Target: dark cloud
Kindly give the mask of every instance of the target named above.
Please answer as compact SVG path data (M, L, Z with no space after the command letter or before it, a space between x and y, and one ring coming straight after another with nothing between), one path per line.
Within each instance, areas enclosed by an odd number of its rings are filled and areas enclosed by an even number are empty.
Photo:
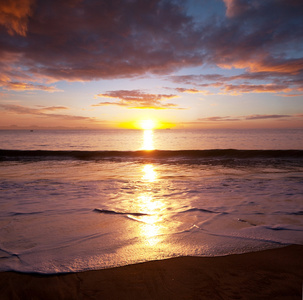
M177 104L162 102L169 99L177 98L178 96L171 94L150 94L143 92L139 90L117 90L115 91L109 91L103 94L96 95L96 97L107 98L111 98L119 101L114 102L101 102L97 104L91 106L99 106L114 105L124 107L132 108L136 108L147 109L145 108L154 109L180 109Z
M227 7L226 14L229 17L236 17L234 16L240 15L250 10L252 7L257 6L257 5L256 1L237 0L223 0Z
M276 72L281 72L291 74L295 74L302 71L302 51L301 34L303 27L302 17L303 13L303 2L299 0L290 1L286 0L251 1L237 0L225 0L227 7L227 19L215 26L210 27L211 34L203 40L208 46L208 58L215 63L224 67L231 67L246 68L250 71L255 72L263 71Z
M251 116L247 116L246 115L245 120L253 120L268 119L272 119L289 118L294 116L291 115L249 115Z
M233 67L246 69L248 73L264 73L302 76L303 64L302 50L303 14L303 0L269 0L265 1L225 0L226 10L208 18L188 15L186 1L176 0L70 0L66 1L56 0L8 0L0 3L0 62L1 80L12 82L24 82L30 79L32 83L36 80L54 81L61 80L89 80L107 78L129 77L147 73L165 74L184 67L207 64L229 68ZM212 75L212 80L220 80L220 75Z
M139 75L147 72L162 73L174 70L181 67L195 65L201 63L201 57L197 51L192 52L193 44L198 44L192 38L200 38L193 28L192 20L176 1L148 0L144 1L136 0L123 0L102 1L86 0L80 1L36 0L26 32L26 36L10 36L11 29L2 28L0 39L1 45L0 52L15 52L15 61L24 66L27 73L37 76L41 75L56 80L90 80L100 78L112 78Z
M19 35L26 36L28 28L28 19L32 13L32 6L35 0L5 0L0 2L0 24L4 26L10 35L18 34Z

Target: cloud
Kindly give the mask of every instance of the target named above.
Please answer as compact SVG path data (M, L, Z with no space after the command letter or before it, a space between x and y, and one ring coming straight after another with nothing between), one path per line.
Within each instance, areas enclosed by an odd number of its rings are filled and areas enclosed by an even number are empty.
M188 89L186 88L176 88L175 90L182 93L189 93L196 94L198 93L206 95L210 95L213 93L208 92L210 91L204 90L200 90L193 88Z
M143 1L139 0L125 1L116 0L108 1L85 1L37 0L32 11L25 37L6 35L4 31L0 32L0 51L7 51L20 54L19 63L27 73L36 76L42 75L57 80L90 80L103 78L131 77L149 72L160 74L172 71L185 66L190 66L201 64L201 57L197 51L192 51L193 44L197 43L194 38L198 41L198 33L195 32L192 18L187 15L186 11L178 1L149 0Z
M234 17L248 11L251 7L251 6L255 4L256 6L256 2L254 1L236 0L223 0L227 8L226 13L227 16L230 17Z
M70 108L63 106L52 106L50 107L43 107L38 110L41 111L50 111L63 110L67 110Z
M258 114L254 114L256 115L238 116L234 117L228 116L214 116L210 117L200 118L196 121L201 122L230 122L248 120L257 120L276 119L286 119L302 117L302 115L281 115L277 114L273 115L262 114L264 115Z
M109 1L77 0L7 0L0 3L0 74L6 77L5 81L14 82L35 82L42 79L51 82L62 80L73 81L79 80L83 81L99 79L127 78L149 73L158 74L167 74L182 68L194 66L219 66L223 68L244 68L247 73L265 72L287 76L302 76L303 69L302 44L302 26L303 4L302 0L270 0L264 1L224 0L225 11L218 11L216 15L198 18L187 11L189 1L173 0L113 0ZM211 80L219 82L221 75L212 76L203 80Z
M289 118L294 116L290 115L260 115L256 114L258 115L252 115L244 117L246 121L247 120L253 120L268 119L272 119Z
M139 90L117 90L115 91L109 91L103 94L99 94L95 97L108 98L118 100L115 102L101 102L97 104L91 106L99 106L114 105L118 106L131 108L150 109L180 109L177 104L169 103L162 102L169 99L177 98L177 95L169 94L150 94L143 92Z
M6 0L0 2L0 24L4 26L9 34L12 35L17 34L25 37L28 29L28 19L32 13L32 7L35 1L36 0Z
M65 110L69 108L62 106L57 106L38 108L32 108L20 105L2 104L0 104L0 109L1 109L10 113L16 114L27 115L33 115L46 117L51 118L66 120L85 120L93 122L96 119L90 117L78 116L62 114L47 113L48 111Z
M213 49L213 52L208 51L208 57L216 64L225 68L245 68L251 72L258 72L262 71L273 72L281 72L291 74L302 72L303 67L302 64L302 46L300 43L300 33L302 30L302 24L303 2L299 0L288 1L286 0L250 1L238 0L224 0L227 9L226 10L227 19L212 29L211 35L205 38L205 42L209 50Z
M40 90L48 92L61 92L62 90L55 88L57 87L52 86L48 86L39 84L37 85L29 83L21 82L12 82L0 81L0 86L7 90L22 91L27 91Z
M235 61L231 64L232 63L218 63L219 66L223 68L230 69L233 67L241 69L244 68L248 69L251 72L263 72L284 73L289 75L294 74L300 74L303 69L303 59L275 59L271 57L266 57L265 59L253 60L248 61L244 60L239 60Z
M212 95L215 93L209 91L210 88L215 88L219 89L217 94L223 94L240 95L246 93L274 93L280 96L300 96L298 92L303 90L303 85L302 74L286 75L282 73L261 72L251 73L246 72L238 75L226 76L218 74L192 75L170 76L169 79L175 83L196 86L197 88L177 88L176 90L180 92L200 92L206 95ZM260 84L259 81L266 81L266 84ZM205 88L202 91L197 89L201 87Z
M169 76L168 79L174 82L199 86L212 86L216 84L218 85L222 85L227 82L234 81L239 81L237 82L246 81L252 81L257 80L255 81L265 80L268 82L276 82L280 80L287 80L288 84L293 84L293 85L297 84L302 86L303 80L302 74L298 75L299 74L287 74L279 72L271 73L273 72L249 72L245 72L237 75L230 75L232 76L217 74L211 74L189 75L177 75Z
M204 75L202 74L200 75L178 75L180 76L174 75L169 77L170 80L177 83L190 84L192 84L202 86L207 86L210 84L204 84L204 82L209 81L218 81L227 80L231 77L226 77L222 75L218 74L208 74Z
M214 117L199 118L198 121L207 122L214 122L231 121L240 121L241 119L242 118L238 118L227 116L222 117L220 116L212 116Z
M264 84L255 85L249 84L243 84L235 85L229 84L231 85L225 85L222 89L224 94L239 95L245 93L277 93L282 92L287 93L285 92L289 92L292 90L290 88L284 85Z

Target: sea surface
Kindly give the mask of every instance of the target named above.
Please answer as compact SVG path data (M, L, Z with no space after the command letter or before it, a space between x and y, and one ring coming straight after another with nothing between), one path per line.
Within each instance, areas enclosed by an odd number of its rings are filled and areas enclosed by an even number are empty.
M80 130L0 130L0 271L36 272L49 274L106 268L178 256L215 256L249 252L295 244L303 244L303 129L287 129L283 130Z

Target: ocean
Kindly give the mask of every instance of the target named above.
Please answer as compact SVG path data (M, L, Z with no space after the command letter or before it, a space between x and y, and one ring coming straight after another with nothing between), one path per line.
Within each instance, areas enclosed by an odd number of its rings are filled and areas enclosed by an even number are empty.
M250 252L293 244L303 244L303 129L263 130L170 130L0 130L0 271L16 271L49 274L101 269L179 256L216 256Z

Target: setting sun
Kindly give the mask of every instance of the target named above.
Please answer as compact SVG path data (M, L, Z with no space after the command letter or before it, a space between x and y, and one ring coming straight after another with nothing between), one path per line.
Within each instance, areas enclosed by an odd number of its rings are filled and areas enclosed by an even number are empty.
M151 130L155 128L156 126L156 124L154 120L148 119L146 120L144 120L140 121L140 127L145 130Z
M151 118L137 117L139 118L135 118L135 120L130 120L122 122L119 125L120 128L127 129L136 129L145 130L164 129L169 129L173 128L177 125L176 124L169 122L157 119L158 118Z

